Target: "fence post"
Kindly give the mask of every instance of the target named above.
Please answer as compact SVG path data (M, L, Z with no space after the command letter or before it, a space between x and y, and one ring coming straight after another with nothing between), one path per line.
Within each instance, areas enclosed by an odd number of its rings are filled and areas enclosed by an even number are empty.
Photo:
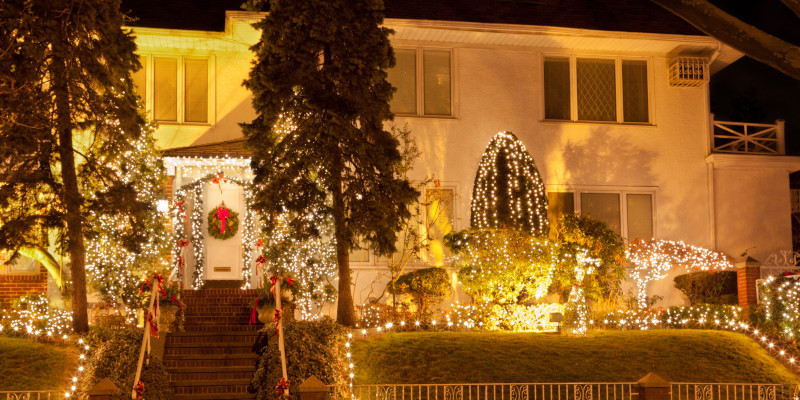
M760 271L761 263L749 256L745 259L735 263L737 275L738 301L739 305L746 313L751 305L757 305L756 282L760 277Z
M105 378L88 390L89 400L112 400L121 393L121 390L111 381L107 378Z
M776 120L777 130L777 150L779 155L785 155L785 143L784 139L785 129L785 120L781 119Z
M300 396L300 400L323 400L326 396L328 390L327 386L316 377L312 375L299 385L298 390Z
M670 400L670 384L661 377L654 373L650 372L639 380L637 381L638 389L638 400Z

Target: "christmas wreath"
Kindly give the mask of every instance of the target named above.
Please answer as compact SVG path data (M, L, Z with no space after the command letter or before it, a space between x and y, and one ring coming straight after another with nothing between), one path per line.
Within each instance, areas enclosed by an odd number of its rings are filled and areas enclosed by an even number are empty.
M210 211L208 215L208 232L211 237L222 240L226 240L236 235L239 225L238 213L227 208L223 201L223 203Z

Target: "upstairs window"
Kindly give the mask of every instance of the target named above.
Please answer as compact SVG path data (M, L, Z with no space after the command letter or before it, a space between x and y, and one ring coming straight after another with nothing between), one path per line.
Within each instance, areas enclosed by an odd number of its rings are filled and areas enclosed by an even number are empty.
M630 60L615 58L549 57L544 58L543 70L544 114L546 120L585 121L631 123L650 123L647 62L643 60Z
M139 94L147 109L154 120L164 123L189 123L206 124L213 120L212 111L209 107L213 94L213 86L210 72L213 58L198 58L142 55L140 59L143 68L133 74L133 80Z
M453 112L452 61L452 51L448 50L416 49L401 49L395 49L396 65L387 71L388 75L387 79L396 89L390 104L393 113L400 115L450 116Z

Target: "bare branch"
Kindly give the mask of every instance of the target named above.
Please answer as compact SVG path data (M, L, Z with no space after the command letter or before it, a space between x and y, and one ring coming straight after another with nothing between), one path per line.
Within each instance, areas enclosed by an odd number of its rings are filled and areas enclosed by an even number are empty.
M703 32L731 46L753 58L775 68L796 79L800 79L800 47L794 45L781 39L771 35L751 25L747 24L710 3L706 0L650 0L690 23ZM782 0L786 2L797 3L797 0Z

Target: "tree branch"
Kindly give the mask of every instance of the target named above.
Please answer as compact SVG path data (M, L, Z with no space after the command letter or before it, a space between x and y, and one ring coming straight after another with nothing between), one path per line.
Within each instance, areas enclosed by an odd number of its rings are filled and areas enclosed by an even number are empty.
M751 25L747 24L710 3L706 0L650 0L676 15L693 25L700 30L713 37L759 61L771 66L796 79L800 79L800 47L794 45L781 39L771 35ZM797 3L797 0L783 0L781 1Z
M800 18L800 0L781 0L784 5L790 9Z

